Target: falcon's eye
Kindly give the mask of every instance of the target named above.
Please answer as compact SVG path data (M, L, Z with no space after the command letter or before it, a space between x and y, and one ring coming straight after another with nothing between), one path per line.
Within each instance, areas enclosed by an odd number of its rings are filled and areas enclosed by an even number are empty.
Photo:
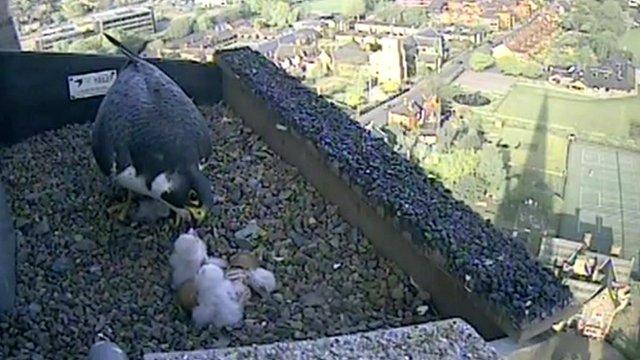
M192 189L193 190L190 190L188 195L189 199L190 202L195 203L199 201L199 197L196 191Z

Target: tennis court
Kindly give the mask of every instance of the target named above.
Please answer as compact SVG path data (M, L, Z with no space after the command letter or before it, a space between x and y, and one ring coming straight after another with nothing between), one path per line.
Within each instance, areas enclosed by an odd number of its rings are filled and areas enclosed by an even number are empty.
M637 262L640 249L640 153L621 150L583 143L573 143L570 148L564 210L560 226L560 236L569 239L580 240L586 231L593 232L599 252L609 252L612 246L620 246L623 258L635 257Z

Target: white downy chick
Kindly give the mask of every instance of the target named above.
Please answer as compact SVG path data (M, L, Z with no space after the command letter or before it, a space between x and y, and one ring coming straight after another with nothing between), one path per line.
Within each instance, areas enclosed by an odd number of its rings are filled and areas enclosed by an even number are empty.
M205 260L205 264L213 264L223 269L227 268L229 264L228 263L225 259L214 257L209 257Z
M195 307L192 314L192 318L196 325L200 327L213 323L215 327L235 326L241 322L243 318L243 307L237 297L236 290L232 282L225 278L222 269L214 264L205 264L198 272L195 278L196 285L198 292L198 306Z
M207 252L206 245L197 235L196 231L192 229L187 233L180 235L174 244L174 250L169 261L173 270L172 277L172 288L177 289L183 283L193 278L207 258Z
M263 294L268 294L272 292L276 289L276 282L275 275L271 272L263 268L255 268L257 269L248 270L249 274L248 281L249 285L257 291Z

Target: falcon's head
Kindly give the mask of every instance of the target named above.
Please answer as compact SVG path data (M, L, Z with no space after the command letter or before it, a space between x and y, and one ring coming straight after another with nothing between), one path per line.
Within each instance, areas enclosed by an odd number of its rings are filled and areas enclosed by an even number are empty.
M198 167L190 167L167 177L170 183L167 191L163 192L161 196L163 200L178 209L184 209L188 211L193 219L195 219L197 223L201 223L206 217L214 202L214 198L211 183L204 175Z

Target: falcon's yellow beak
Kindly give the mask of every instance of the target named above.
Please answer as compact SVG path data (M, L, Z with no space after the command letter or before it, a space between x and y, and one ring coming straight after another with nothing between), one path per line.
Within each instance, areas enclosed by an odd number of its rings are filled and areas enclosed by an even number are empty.
M192 217L196 222L198 224L202 223L206 217L208 212L207 211L206 207L202 206L197 207L195 206L187 206L186 209L188 210Z

